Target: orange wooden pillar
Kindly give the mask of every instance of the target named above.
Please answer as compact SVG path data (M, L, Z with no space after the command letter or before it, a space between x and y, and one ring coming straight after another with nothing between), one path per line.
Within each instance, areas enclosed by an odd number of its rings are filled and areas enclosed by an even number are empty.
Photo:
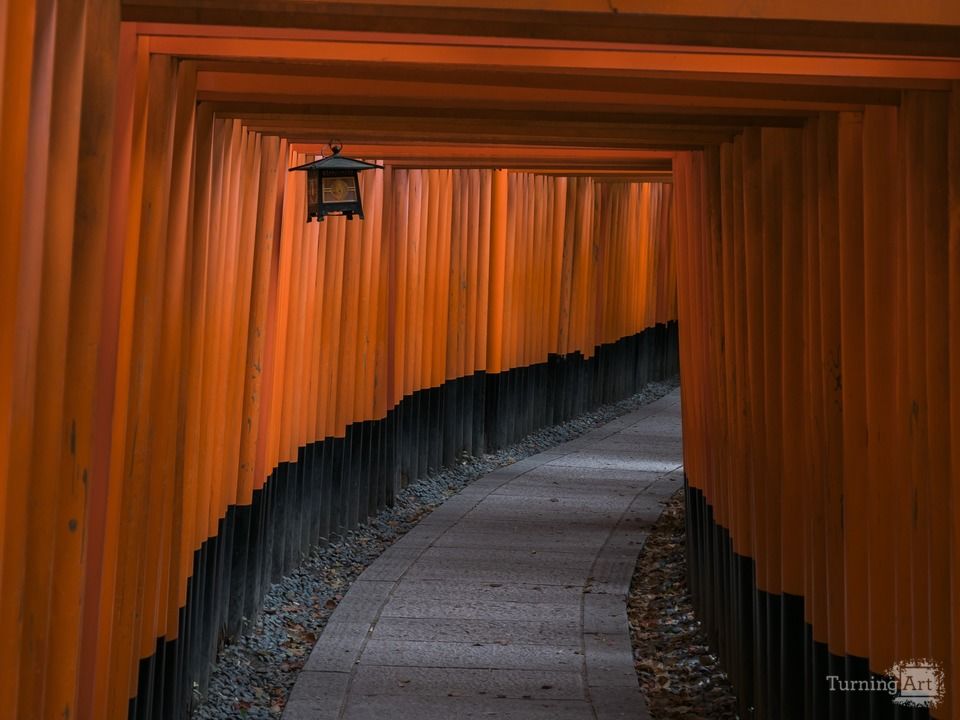
M826 367L822 361L822 343L820 329L821 302L820 239L820 119L810 119L803 129L803 169L802 178L804 231L803 271L804 315L803 320L805 401L803 445L806 478L802 503L806 552L804 580L804 620L810 628L806 645L810 656L810 680L805 683L806 706L813 717L828 711L821 704L823 696L817 679L826 672L824 649L827 643L829 597L827 579L827 551L825 527L825 497L823 443L824 426L822 421L825 398L821 390Z
M499 373L504 368L503 363L504 292L507 232L507 173L498 169L492 174L490 247L489 298L486 370L490 373Z
M948 136L947 203L949 216L948 239L948 335L950 420L949 424L951 456L950 460L949 513L952 518L960 517L960 308L960 222L960 83L954 82L950 93L947 129ZM956 693L960 685L960 579L956 570L960 556L960 524L954 520L950 525L949 550L950 567L950 645L948 675L948 692ZM960 702L955 697L949 701L952 708L957 708Z
M868 488L865 463L866 435L865 395L864 316L863 183L862 115L853 113L840 113L838 132L838 190L839 224L838 311L833 316L839 321L840 343L837 376L840 380L839 395L842 445L840 449L842 483L839 506L841 517L840 540L843 551L844 585L843 640L839 654L865 658L869 651L865 608L869 608L867 591L869 582L868 548L869 544ZM849 702L860 703L855 697Z
M869 647L870 669L876 673L884 673L896 660L895 564L889 561L896 553L895 535L890 531L897 525L897 506L892 502L898 481L896 424L897 398L894 390L898 368L897 314L900 310L896 290L896 277L901 248L897 192L903 190L889 180L898 176L895 149L897 145L897 114L894 108L867 107L863 117L863 229L865 381L866 461L865 475L871 487L866 488L869 520Z
M923 370L927 378L926 400L929 434L925 452L929 455L928 515L930 564L928 581L929 607L930 656L944 666L948 675L952 669L949 639L943 629L950 626L952 612L949 602L951 572L956 571L949 558L949 526L958 519L948 513L950 493L950 414L947 388L951 386L949 370L949 269L948 148L949 96L945 93L925 94L923 105L924 169L924 246L923 250L925 319L923 354L925 362ZM952 717L953 708L957 707L954 687L947 687L947 699L933 712L936 717Z

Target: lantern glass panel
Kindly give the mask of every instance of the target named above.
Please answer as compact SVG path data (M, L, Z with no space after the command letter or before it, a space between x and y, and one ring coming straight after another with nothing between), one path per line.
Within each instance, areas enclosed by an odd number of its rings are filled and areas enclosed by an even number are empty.
M324 203L335 203L356 202L358 198L356 182L356 177L352 175L344 175L342 176L328 176L322 178L322 191Z

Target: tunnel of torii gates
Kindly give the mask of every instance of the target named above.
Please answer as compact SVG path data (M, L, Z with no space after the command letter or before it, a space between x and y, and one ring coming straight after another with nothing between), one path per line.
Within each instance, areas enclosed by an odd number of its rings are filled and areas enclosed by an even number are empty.
M911 658L933 659L946 670L946 699L909 717L960 718L960 3L943 1L521 0L282 2L267 0L4 0L0 16L0 718L180 718L203 689L220 642L241 632L270 583L297 565L309 547L366 520L401 487L460 455L498 447L681 369L690 580L698 612L737 689L743 717L766 718L894 718L884 693L828 693L824 677L865 678ZM345 153L385 165L360 176L366 219L305 223L305 174L286 171L317 156L332 137L345 143Z

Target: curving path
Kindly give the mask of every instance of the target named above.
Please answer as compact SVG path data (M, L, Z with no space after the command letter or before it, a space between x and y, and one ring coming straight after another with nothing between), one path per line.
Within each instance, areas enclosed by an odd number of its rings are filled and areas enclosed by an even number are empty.
M285 720L444 720L455 718L493 718L515 720L640 720L648 717L634 669L626 615L626 594L646 529L660 516L661 502L682 486L682 464L679 390L567 443L484 476L437 509L389 549L356 580L329 620L292 692L284 716Z

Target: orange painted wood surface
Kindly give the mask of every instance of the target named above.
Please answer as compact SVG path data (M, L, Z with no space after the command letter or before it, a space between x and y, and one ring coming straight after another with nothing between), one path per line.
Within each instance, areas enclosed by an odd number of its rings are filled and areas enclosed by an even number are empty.
M774 597L801 596L814 639L835 655L865 658L872 672L882 673L904 658L932 658L944 666L948 679L947 698L931 715L947 719L955 713L956 639L945 631L957 622L956 520L954 498L957 473L951 415L958 379L951 345L960 317L951 298L958 220L956 209L957 93L905 91L900 109L869 105L862 113L819 114L800 129L748 129L720 147L719 169L710 151L680 156L676 162L678 284L686 471L691 485L703 493L738 555L754 560L757 589ZM720 225L718 259L711 234L714 222ZM722 308L722 316L713 317L706 308Z
M97 137L112 149L114 180L94 199L78 179L90 170L79 150L83 43L63 37L44 68L56 106L32 105L31 115L18 119L16 96L4 106L4 139L18 133L36 146L26 185L30 223L5 202L2 219L17 242L4 242L4 267L17 268L3 288L15 293L4 307L3 416L17 421L2 433L3 590L3 683L9 690L2 717L30 706L46 717L65 707L83 717L120 717L136 690L138 662L153 653L158 639L175 640L195 551L216 532L229 507L248 504L276 465L297 459L298 447L342 434L350 424L383 418L405 395L481 371L495 373L545 361L550 353L583 353L675 317L674 256L669 224L673 188L668 184L483 169L401 169L362 177L366 220L304 224L304 181L286 169L308 157L284 138L248 130L239 120L217 117L196 100L196 65L151 52L150 41L129 34L117 37L123 65L115 88L116 134ZM67 184L83 202L99 202L98 248L91 246L92 219L44 199ZM82 34L85 27L65 17L59 28ZM70 83L73 94L53 92L57 83ZM16 482L35 472L34 483ZM14 94L16 76L4 88ZM7 23L29 21L12 14Z
M960 121L959 19L954 4L881 2L870 8L817 0L798 10L779 0L746 14L738 3L640 1L608 2L362 2L346 7L337 27L319 27L315 9L254 0L202 2L13 0L0 8L0 717L122 717L138 684L138 663L176 634L196 550L217 533L230 508L249 506L272 472L317 439L344 437L350 425L383 418L407 396L479 372L494 375L575 352L589 359L597 347L680 318L686 472L765 594L801 597L813 638L837 655L863 656L877 673L897 659L929 655L945 664L952 691L934 717L953 717L960 680ZM304 176L286 169L314 157L330 134L346 130L362 156L386 161L386 170L361 175L366 220L304 224ZM367 28L371 11L390 19Z

